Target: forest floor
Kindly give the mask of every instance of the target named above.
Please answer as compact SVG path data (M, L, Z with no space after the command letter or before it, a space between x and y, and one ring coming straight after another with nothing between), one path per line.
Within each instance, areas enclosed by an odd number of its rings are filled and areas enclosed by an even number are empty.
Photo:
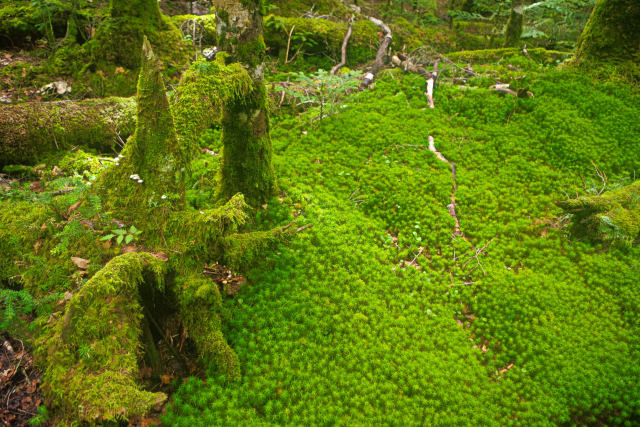
M238 276L222 265L206 265L204 273L222 292L224 336L240 359L241 379L232 381L214 369L200 366L187 330L176 316L153 320L164 372L153 372L140 360L140 379L147 389L172 394L167 406L130 421L130 425L210 426L215 425L636 425L640 420L640 248L617 236L598 242L573 233L571 218L555 202L621 188L635 181L640 170L640 93L630 84L571 71L555 53L532 58L518 49L451 53L453 60L473 73L442 60L433 109L427 108L424 77L395 68L381 71L372 87L339 96L324 106L330 114L319 119L318 107L301 112L299 99L290 98L275 84L270 85L273 111L271 127L275 167L280 187L279 195L254 211L250 230L267 230L296 221L303 231ZM16 220L24 222L46 202L65 213L77 201L67 187L87 188L103 168L60 171L61 153L39 166L0 174L0 209L22 209ZM47 424L39 386L41 372L23 343L4 332L0 352L0 424L25 425L30 417ZM101 265L83 269L71 264L47 268L45 260L56 251L75 256L74 237L96 242L95 230L70 215L56 222L47 254L18 255L32 264L45 294L66 286L75 293ZM223 149L219 126L201 134L202 155L194 162L186 198L191 210L213 208L212 195ZM0 66L14 71L1 75L0 102L41 100L38 90L45 81L29 80L28 71L16 74L15 67L39 64L37 54L0 52ZM144 248L100 242L96 248L109 256ZM267 73L267 80L294 82L295 74ZM496 84L509 84L521 97L494 90ZM86 165L98 153L74 151ZM137 223L142 231L154 225ZM27 230L40 224L20 224Z
M553 201L597 192L602 184L596 170L607 170L607 188L617 188L632 181L638 168L640 98L624 84L605 83L516 56L474 65L480 76L462 86L444 78L436 91L435 110L427 108L422 77L397 71L385 73L371 90L351 95L339 101L335 115L311 122L318 113L275 117L272 133L276 165L285 198L289 199L297 219L315 225L251 271L248 287L227 303L233 315L225 333L243 363L243 381L230 383L212 373L206 381L192 380L182 384L164 419L168 425L253 424L524 425L592 424L612 420L620 422L636 419L638 369L638 248L616 243L595 243L571 236L568 219ZM535 97L518 98L493 91L489 86L509 71L508 65L521 67L525 86ZM258 223L273 225L283 221L282 203L276 200L258 214ZM455 164L456 210L464 238L455 235L456 225L451 213L452 173L450 162ZM429 150L429 136L448 163Z

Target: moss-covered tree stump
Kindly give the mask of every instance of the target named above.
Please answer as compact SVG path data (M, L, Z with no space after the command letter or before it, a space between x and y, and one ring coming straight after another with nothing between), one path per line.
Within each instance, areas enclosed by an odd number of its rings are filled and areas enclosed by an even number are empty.
M143 415L167 396L145 390L140 380L139 368L143 362L155 370L162 366L149 325L166 314L165 308L178 315L204 367L211 367L231 381L240 378L241 368L237 356L222 334L222 298L217 284L202 273L207 264L221 263L239 272L270 247L290 237L294 231L293 227L247 232L248 208L243 195L238 193L210 209L195 210L186 204L185 186L189 178L189 165L198 144L194 134L203 124L191 125L182 122L205 118L205 123L219 119L222 104L231 100L239 102L254 90L254 82L240 65L226 65L222 54L218 63L198 62L187 75L172 110L165 92L160 61L144 39L136 107L136 128L119 157L119 162L103 167L93 185L34 207L32 202L18 203L6 212L0 210L0 248L6 256L0 263L0 282L21 285L39 299L51 291L67 293L53 315L39 320L36 341L38 359L44 370L43 390L54 421L63 424L120 421ZM125 233L131 224L145 231L130 248L118 247L124 239L111 241L110 233ZM156 307L149 298L160 293L167 307ZM44 284L42 276L58 272L59 281ZM189 114L187 103L202 104L194 106L196 117ZM64 243L54 247L48 245L52 236ZM69 282L69 276L76 277L75 285Z
M640 182L636 182L628 186L604 193L599 196L585 196L558 202L557 205L573 216L574 229L575 233L600 240L621 240L631 243L637 242L640 235Z

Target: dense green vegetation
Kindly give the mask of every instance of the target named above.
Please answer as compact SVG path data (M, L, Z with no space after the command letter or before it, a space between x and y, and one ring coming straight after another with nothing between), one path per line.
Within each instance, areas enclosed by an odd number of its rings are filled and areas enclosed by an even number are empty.
M215 375L205 381L193 379L182 385L164 421L172 425L246 424L543 425L604 423L632 425L640 414L639 395L638 249L621 242L594 243L570 237L563 212L552 203L568 194L591 194L600 184L591 161L607 172L611 189L631 181L638 166L640 99L623 85L612 83L599 84L587 77L537 66L522 56L501 61L529 67L527 84L535 99L515 99L478 87L465 90L444 83L438 87L436 110L427 110L420 77L390 72L373 90L348 97L338 113L310 127L307 116L281 116L273 130L275 162L283 189L301 215L315 226L250 273L251 287L228 304L234 315L226 333L244 368L242 382L228 382ZM458 213L464 233L478 249L490 243L477 260L471 256L469 242L451 236L453 221L446 210L452 188L450 169L426 149L427 135L434 135L438 149L456 165ZM261 215L266 223L284 221L277 200Z
M38 95L37 101L111 94L136 97L0 106L0 284L0 329L6 342L20 338L42 370L31 421L59 425L157 421L170 426L252 425L368 425L509 426L552 425L634 426L640 422L640 188L636 175L640 165L640 97L637 52L593 48L594 33L611 30L609 23L630 0L601 0L578 43L594 1L358 1L359 11L342 2L227 0L197 2L203 7L217 6L218 17L185 8L178 0L43 1L0 2L0 37L25 43L7 53L8 66L0 71L0 92L33 99L33 86L61 77L73 91ZM345 67L332 76L327 72L340 58L348 16L355 17ZM372 64L386 31L369 15L385 20L394 34L379 68ZM435 108L429 108L426 94L436 66ZM204 59L202 49L214 43L223 51ZM631 46L638 41L631 32L622 38ZM169 19L158 8L182 13Z

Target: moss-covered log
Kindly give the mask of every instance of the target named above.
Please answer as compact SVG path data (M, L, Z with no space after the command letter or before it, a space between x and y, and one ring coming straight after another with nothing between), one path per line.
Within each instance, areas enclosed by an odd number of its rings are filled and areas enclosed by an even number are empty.
M640 62L640 3L636 0L598 0L579 41L575 59L576 63L611 62Z
M263 58L265 54L265 45L262 32L263 24L259 0L239 0L229 1L217 0L215 4L218 22L219 42L224 50L232 55L230 60L240 62L246 68L253 82L253 90L242 99L233 99L226 103L222 119L224 150L219 193L219 198L228 199L238 192L243 193L248 204L252 206L259 206L276 193L276 181L272 163L272 152L267 104L266 90L263 80Z
M557 205L573 215L574 231L579 234L584 234L597 239L607 240L618 239L630 242L636 241L640 235L640 180L628 186L607 192L599 196L588 196L557 202Z
M35 162L39 158L56 151L78 146L88 147L105 152L112 151L119 139L125 140L135 130L135 116L136 104L134 98L107 98L99 100L47 102L38 102L8 105L0 105L0 167L7 164L27 164Z
M295 26L292 36L289 55L291 57L303 42L297 40L301 36L313 42L306 42L302 49L305 53L320 56L327 54L338 59L341 55L341 48L344 37L349 25L344 22L335 22L323 19L289 18L270 15L265 18L265 42L269 46L271 54L279 55L284 62L285 52L287 48L289 31ZM380 44L379 27L367 20L358 20L353 25L353 30L347 48L347 67L363 63L373 59Z

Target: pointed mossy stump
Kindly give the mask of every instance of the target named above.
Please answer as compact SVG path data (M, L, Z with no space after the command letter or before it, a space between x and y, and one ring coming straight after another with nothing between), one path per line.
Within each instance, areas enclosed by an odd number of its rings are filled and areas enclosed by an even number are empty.
M574 233L578 235L584 235L597 240L620 240L632 244L637 243L640 236L640 180L628 186L607 192L597 196L587 196L556 202L556 204L567 212L573 215L573 221Z
M50 318L38 340L38 357L44 368L43 387L48 406L52 408L56 421L67 423L121 420L145 414L155 405L164 401L166 395L145 391L139 381L138 365L144 357L152 367L160 364L146 317L160 316L145 299L149 289L163 294L179 315L204 364L211 363L231 381L240 377L240 367L237 356L227 343L221 331L222 300L217 284L202 275L203 268L207 263L219 262L237 270L250 264L254 256L294 234L293 226L258 232L243 232L248 207L242 194L235 194L225 203L217 208L199 211L188 208L185 202L185 181L195 142L191 134L201 126L184 123L213 113L205 113L206 106L220 105L227 98L240 98L251 90L252 85L244 70L223 64L213 65L199 78L186 78L182 90L183 102L196 101L194 92L187 91L188 83L213 81L217 71L239 80L226 84L218 74L218 89L204 88L201 95L211 104L194 105L196 116L190 117L186 108L175 108L183 138L178 137L160 73L160 64L145 38L138 85L136 130L122 151L119 163L105 170L96 181L93 192L100 196L104 210L125 223L144 225L144 247L149 251L123 254L112 259L72 296L62 312ZM215 93L222 93L222 101L214 101Z

